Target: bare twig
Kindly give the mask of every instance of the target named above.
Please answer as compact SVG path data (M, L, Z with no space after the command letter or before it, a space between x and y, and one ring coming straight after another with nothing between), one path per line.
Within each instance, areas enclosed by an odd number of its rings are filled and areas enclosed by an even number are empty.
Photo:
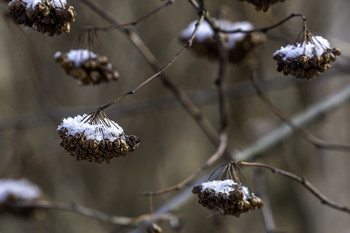
M109 26L101 27L93 27L87 26L89 27L83 27L86 29L96 31L109 31L113 30L118 29L129 26L134 26L146 19L155 14L161 10L173 4L175 0L168 0L167 2L158 7L154 9L150 12L143 16L133 21L126 23L113 25Z
M214 154L200 167L184 180L177 184L167 188L159 190L160 191L148 192L144 193L141 195L150 196L160 195L162 194L173 191L177 191L181 189L186 186L194 180L196 176L209 167L215 162L223 155L226 150L227 146L227 133L223 132L220 137L220 142L219 146Z
M286 177L294 180L298 182L304 186L307 189L316 197L321 201L321 203L335 209L346 212L346 213L350 214L350 208L345 206L340 205L333 201L328 198L323 194L315 187L305 178L297 175L293 173L282 170L271 166L266 164L261 163L245 162L241 161L236 163L239 165L250 166L259 167L271 170L274 173L282 175Z
M198 20L196 24L195 30L193 32L191 36L183 47L172 57L170 61L157 72L136 87L130 91L119 97L115 100L108 104L104 105L101 109L104 109L116 103L125 97L131 94L133 94L147 84L153 80L154 78L158 77L176 61L183 53L187 48L191 46L193 39L194 39L199 27L202 22L204 18L203 14Z
M185 93L184 93L173 84L167 76L163 73L160 77L165 87L172 92L173 95L175 96L185 109L197 123L214 145L219 145L219 136L217 132L210 122L202 115L200 111L192 102ZM158 64L157 60L153 54L136 33L130 29L126 28L119 29L127 36L132 43L138 50L152 68L154 71L158 72L161 68ZM116 25L123 23L121 21L104 9L94 1L90 0L79 0L82 2L98 14L103 18L112 24Z
M99 211L92 209L73 203L54 202L50 201L39 200L37 201L22 201L14 202L8 205L20 208L29 208L50 209L54 209L59 210L66 211L82 215L82 216L89 217L105 222L117 225L126 226L135 226L140 224L151 219L156 221L171 221L174 219L179 219L175 215L171 214L147 214L143 215L133 218L125 217L121 217L109 215Z
M292 128L292 130L299 134L301 136L308 142L318 148L322 149L331 150L346 151L350 151L350 145L339 144L333 143L328 142L321 139L308 133L299 127L293 124L293 122L278 109L270 100L264 93L260 87L259 86L256 79L256 72L252 69L250 77L260 99L270 108L272 112L288 125Z

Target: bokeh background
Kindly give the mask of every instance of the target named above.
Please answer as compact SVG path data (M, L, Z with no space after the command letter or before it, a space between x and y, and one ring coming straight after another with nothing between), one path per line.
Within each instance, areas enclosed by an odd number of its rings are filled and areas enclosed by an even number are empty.
M128 134L135 134L141 138L141 146L124 158L113 159L110 164L97 164L86 162L78 162L59 145L60 141L56 129L62 118L85 113L107 103L133 88L154 73L152 69L123 33L118 30L98 33L102 53L107 56L120 73L120 81L94 86L80 86L53 61L55 51L67 51L81 46L77 40L81 26L105 26L110 25L80 1L72 0L78 16L70 34L51 37L14 24L8 16L6 2L1 3L0 42L0 178L26 178L40 186L49 199L64 202L74 202L112 215L134 217L150 211L148 198L142 197L141 192L168 187L184 179L203 163L216 149L194 121L159 80L155 80L134 94L105 110L109 117L121 125ZM259 67L259 80L268 82L265 88L273 102L289 116L302 111L309 105L337 92L349 83L349 64L346 56L350 54L350 44L349 16L350 2L346 0L292 0L273 5L267 13L255 11L253 5L235 0L204 1L208 10L213 13L222 5L228 6L238 18L250 21L256 28L271 25L292 13L302 13L308 18L308 27L312 33L329 39L333 46L341 49L343 56L325 73L315 80L298 80L277 72L272 53L282 46L297 40L302 24L301 19L295 18L268 33L266 43L261 47L257 56ZM292 136L260 155L259 160L268 164L291 171L306 177L328 197L346 206L350 206L349 194L350 190L349 177L350 152L320 151L297 136ZM323 205L303 187L295 182L268 172L264 172L258 175L263 176L277 229L283 232L334 232L345 233L350 232L349 215ZM250 84L247 70L244 64L228 65L225 77L225 88L229 90L229 149L242 150L280 125L280 122L255 94ZM197 14L188 1L178 0L168 7L132 28L152 51L161 65L165 65L182 45L178 39L181 32L189 23L197 18ZM181 90L193 97L200 109L215 127L219 129L218 106L214 93L216 89L214 82L217 76L218 63L187 51L166 73ZM175 212L182 220L181 232L266 232L261 211L254 211L237 218L229 216L212 216L210 211L200 206L194 195L191 200ZM92 219L70 213L51 210L43 220L21 219L11 216L0 216L0 232L10 233L15 232L128 232L131 228L121 228ZM329 141L350 144L349 102L335 109L332 113L322 116L306 127L309 132ZM156 0L104 0L95 2L126 23L147 13L164 2ZM254 191L254 168L244 168L245 183ZM155 209L175 196L177 192L155 197L153 201ZM161 223L164 232L173 232L168 223ZM229 159L225 158L213 165L211 170Z

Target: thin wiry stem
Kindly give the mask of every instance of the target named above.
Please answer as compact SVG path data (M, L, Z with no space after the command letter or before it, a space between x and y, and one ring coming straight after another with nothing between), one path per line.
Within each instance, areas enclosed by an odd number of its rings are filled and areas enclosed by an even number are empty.
M101 27L84 27L84 29L95 31L109 31L113 30L118 29L129 26L134 26L146 19L155 14L161 10L173 4L175 0L168 0L167 2L156 8L151 11L143 16L133 21L126 23L113 25L109 26Z
M272 112L288 125L290 126L293 131L297 133L308 142L316 147L320 149L332 150L345 151L350 151L350 145L340 144L327 142L315 136L308 133L299 127L294 124L293 123L288 117L284 115L280 109L275 106L265 94L259 86L257 82L256 76L256 72L252 69L251 71L250 78L256 90L259 97L264 103L264 104L270 108Z
M109 215L102 212L79 205L75 203L69 203L57 202L42 200L35 201L20 201L12 202L7 205L18 208L29 208L48 209L52 209L57 210L66 211L82 215L82 216L89 217L105 222L117 225L126 226L136 226L146 221L152 220L163 221L170 221L179 219L175 215L171 214L146 214L133 218L125 217L121 217Z
M174 83L163 73L160 77L163 84L177 99L185 109L197 123L214 145L219 145L219 136L217 132L210 122L205 118L201 112L185 93L178 89ZM125 34L155 72L159 71L161 68L158 64L157 60L153 54L137 34L132 30L128 28L119 28ZM96 1L87 0L79 0L107 21L114 25L123 23L95 2Z
M197 175L198 175L207 168L209 167L215 162L223 155L226 150L227 146L227 133L223 132L220 137L220 143L218 147L216 152L200 167L189 176L185 179L179 183L170 187L156 191L148 192L143 193L142 195L147 196L154 196L159 195L173 191L177 191L181 189L186 186L194 180Z
M330 207L347 213L350 214L350 208L339 204L328 198L315 187L305 178L301 176L299 176L293 173L276 168L266 164L260 163L247 162L239 161L241 162L237 162L237 164L247 166L251 166L263 168L267 169L274 173L282 175L286 177L294 180L300 183L301 184L316 197L321 201L321 203Z
M157 72L136 87L130 91L119 97L115 100L108 104L104 105L101 109L105 109L110 106L116 103L125 97L129 95L133 94L157 77L158 77L176 61L184 52L187 48L191 46L199 27L202 22L204 18L203 14L197 21L195 29L185 45L170 59L170 61Z

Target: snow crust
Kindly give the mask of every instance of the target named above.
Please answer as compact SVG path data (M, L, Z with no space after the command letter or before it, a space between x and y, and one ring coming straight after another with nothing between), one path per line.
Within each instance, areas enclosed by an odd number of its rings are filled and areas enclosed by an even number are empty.
M125 139L123 132L124 132L122 128L114 121L110 121L110 127L107 126L101 123L92 125L87 122L85 124L85 117L87 117L87 113L83 115L78 115L73 118L72 117L64 118L62 122L58 127L57 130L60 130L61 128L65 128L68 130L68 134L73 136L77 133L83 133L86 137L86 139L94 139L100 141L104 139L108 139L113 141L117 138Z
M82 65L85 61L89 59L93 59L97 58L97 55L94 53L86 49L81 49L79 50L70 50L66 55L69 60L74 63L75 66L78 67ZM56 52L54 56L54 58L56 58L62 54L61 52Z
M279 53L281 53L285 55L283 59L285 60L288 58L294 58L303 54L310 58L314 56L316 54L317 56L321 56L326 50L330 48L330 43L326 39L321 36L312 36L311 41L300 43L295 44L297 45L288 45L284 47L281 47L281 49L276 51L274 54L275 55Z
M202 190L203 191L207 190L205 189L210 189L214 190L216 194L222 193L228 195L229 195L229 193L235 190L234 186L239 187L240 187L243 193L243 200L247 200L248 199L252 196L254 196L254 192L250 194L249 189L245 186L239 185L235 182L232 180L228 180L230 179L226 180L214 180L202 183L201 182Z
M4 203L12 194L16 199L27 200L32 200L36 199L41 196L42 193L39 187L25 179L18 180L8 179L0 179L0 204Z
M45 0L20 0L23 2L27 4L26 9L32 8L33 10L37 4L43 2L45 2ZM54 7L63 8L65 8L67 4L66 0L49 0L49 2L51 2ZM9 4L15 1L16 0L12 0Z
M232 22L227 20L224 20L214 19L214 22L219 25L220 29L223 30L242 30L246 31L254 29L253 28L252 24L247 21L236 22ZM214 36L214 32L211 27L209 23L207 21L203 21L200 25L196 34L195 38L198 42L202 42L206 40L206 39ZM229 34L225 34L228 36L228 40L226 46L229 50L235 46L236 42L240 41L244 39L246 35L245 33L231 33ZM182 38L186 39L190 38L195 28L197 21L192 21L186 29L182 31L181 36Z

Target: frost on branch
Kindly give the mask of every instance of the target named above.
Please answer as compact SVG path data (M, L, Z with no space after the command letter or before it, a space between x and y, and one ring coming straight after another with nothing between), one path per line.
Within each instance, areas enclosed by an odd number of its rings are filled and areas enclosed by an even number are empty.
M220 35L223 39L224 43L224 46L227 51L227 56L230 62L235 63L242 61L244 59L249 57L257 46L263 43L265 39L264 35L260 33L242 33L238 32L236 33L220 33ZM191 48L196 53L201 56L206 56L210 58L219 58L219 48L217 39L215 38L215 34L209 23L204 20L200 25L197 32ZM254 29L251 23L246 21L236 22L232 22L228 20L220 19L214 19L214 22L219 26L221 30L239 30L248 31ZM181 40L186 41L190 38L195 28L196 22L197 21L193 21L181 34Z
M25 26L31 27L42 33L48 33L49 36L58 35L62 33L69 33L71 28L70 23L75 21L75 17L76 13L73 6L69 5L65 0L13 0L8 4L9 8L10 14L16 23L21 24Z
M201 184L194 187L192 192L197 195L199 199L198 202L203 206L209 209L214 211L218 211L225 215L232 215L238 217L243 213L263 207L263 203L261 199L253 194L255 193L250 193L247 187L237 183L230 179L225 180L216 180L205 182Z
M96 54L91 51L84 49L80 49L78 50L71 50L66 53L56 52L54 58L61 66L65 71L68 74L79 80L79 84L80 83L84 85L94 84L98 84L102 82L109 82L114 80L118 80L119 74L113 67L106 56Z
M108 163L111 158L122 156L126 156L128 152L132 152L139 144L139 138L133 135L127 136L121 127L115 122L109 119L102 110L98 110L88 115L84 114L83 116L79 115L72 117L65 118L57 129L58 133L62 139L61 146L65 148L68 152L78 160L87 160L91 162L95 162L100 163L104 162Z
M320 75L320 73L326 70L331 67L330 63L334 62L341 53L339 49L330 47L330 43L327 40L320 36L314 36L309 34L306 39L303 43L298 43L295 45L288 45L278 50L273 54L273 58L277 61L278 66L277 70L284 73L286 75L290 74L298 78L304 78L309 79L314 78Z
M23 201L33 201L38 200L44 198L41 190L39 187L25 179L18 180L10 179L0 179L0 213L8 213L13 214L24 217L28 217L34 215L37 209L29 207L22 207L15 205Z

